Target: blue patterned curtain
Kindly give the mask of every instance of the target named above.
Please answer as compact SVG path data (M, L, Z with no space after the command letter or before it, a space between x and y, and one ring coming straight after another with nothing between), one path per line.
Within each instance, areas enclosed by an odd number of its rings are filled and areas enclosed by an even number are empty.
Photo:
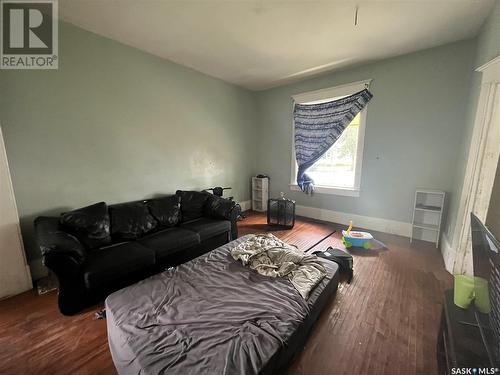
M314 181L305 173L337 140L345 129L359 112L366 106L373 96L367 89L365 89L352 95L333 101L317 104L295 104L294 109L295 143L295 148L296 160L298 165L297 182L298 186L306 193L311 193L314 189Z

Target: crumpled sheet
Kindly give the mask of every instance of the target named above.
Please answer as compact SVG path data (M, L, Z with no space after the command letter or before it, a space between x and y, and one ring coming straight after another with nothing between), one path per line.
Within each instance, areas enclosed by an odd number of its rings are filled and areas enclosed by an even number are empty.
M232 257L236 260L240 260L243 265L247 266L256 271L261 275L273 277L287 277L295 288L305 300L307 299L311 290L326 276L326 269L316 256L307 254L284 242L279 239L272 234L259 234L253 236L246 241L240 244L231 250Z

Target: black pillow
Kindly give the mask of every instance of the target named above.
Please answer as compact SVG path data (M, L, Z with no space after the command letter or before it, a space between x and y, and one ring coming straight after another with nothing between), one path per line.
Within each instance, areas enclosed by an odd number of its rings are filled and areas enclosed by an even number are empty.
M83 243L86 248L90 249L107 245L111 243L110 228L110 220L106 203L105 202L102 202L78 209L62 214L60 218L60 222L64 229L78 238Z
M142 202L134 202L115 205L109 207L111 222L111 234L114 240L123 241L134 240L155 229L158 224L154 217L150 214L146 205Z
M180 220L180 203L179 205L180 198L176 194L171 196L155 199L148 201L147 205L150 212L153 216L159 223L162 227L170 227L174 226L178 224Z
M209 196L209 194L205 192L189 191L182 191L178 190L175 195L180 196L181 202L180 200L181 205L182 221L184 222L196 219L202 217L204 210L204 206Z

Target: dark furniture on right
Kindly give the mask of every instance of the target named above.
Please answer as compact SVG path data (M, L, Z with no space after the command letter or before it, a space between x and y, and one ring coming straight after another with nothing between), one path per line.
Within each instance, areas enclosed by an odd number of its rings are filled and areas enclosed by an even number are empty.
M268 199L267 221L268 225L273 225L282 226L288 229L293 228L295 221L295 201L283 197L279 199Z
M154 199L130 202L108 206L103 202L65 213L58 217L38 217L35 221L36 237L43 256L43 262L57 276L59 283L59 291L58 302L60 311L66 315L70 315L98 302L112 292L159 272L168 267L178 265L231 241L238 236L236 223L238 212L234 202L205 192L177 191L176 195Z
M453 290L446 290L445 294L441 322L438 337L437 349L438 371L440 375L448 375L452 373L451 368L490 368L490 363L485 345L483 340L472 308L464 309L456 306L453 301Z

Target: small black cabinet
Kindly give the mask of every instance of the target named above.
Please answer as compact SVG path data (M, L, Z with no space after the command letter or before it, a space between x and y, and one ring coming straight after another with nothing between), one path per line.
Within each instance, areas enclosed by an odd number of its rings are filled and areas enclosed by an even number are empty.
M295 221L295 201L283 197L279 199L269 199L268 202L267 221L268 225L273 225L282 226L289 229L293 228Z

